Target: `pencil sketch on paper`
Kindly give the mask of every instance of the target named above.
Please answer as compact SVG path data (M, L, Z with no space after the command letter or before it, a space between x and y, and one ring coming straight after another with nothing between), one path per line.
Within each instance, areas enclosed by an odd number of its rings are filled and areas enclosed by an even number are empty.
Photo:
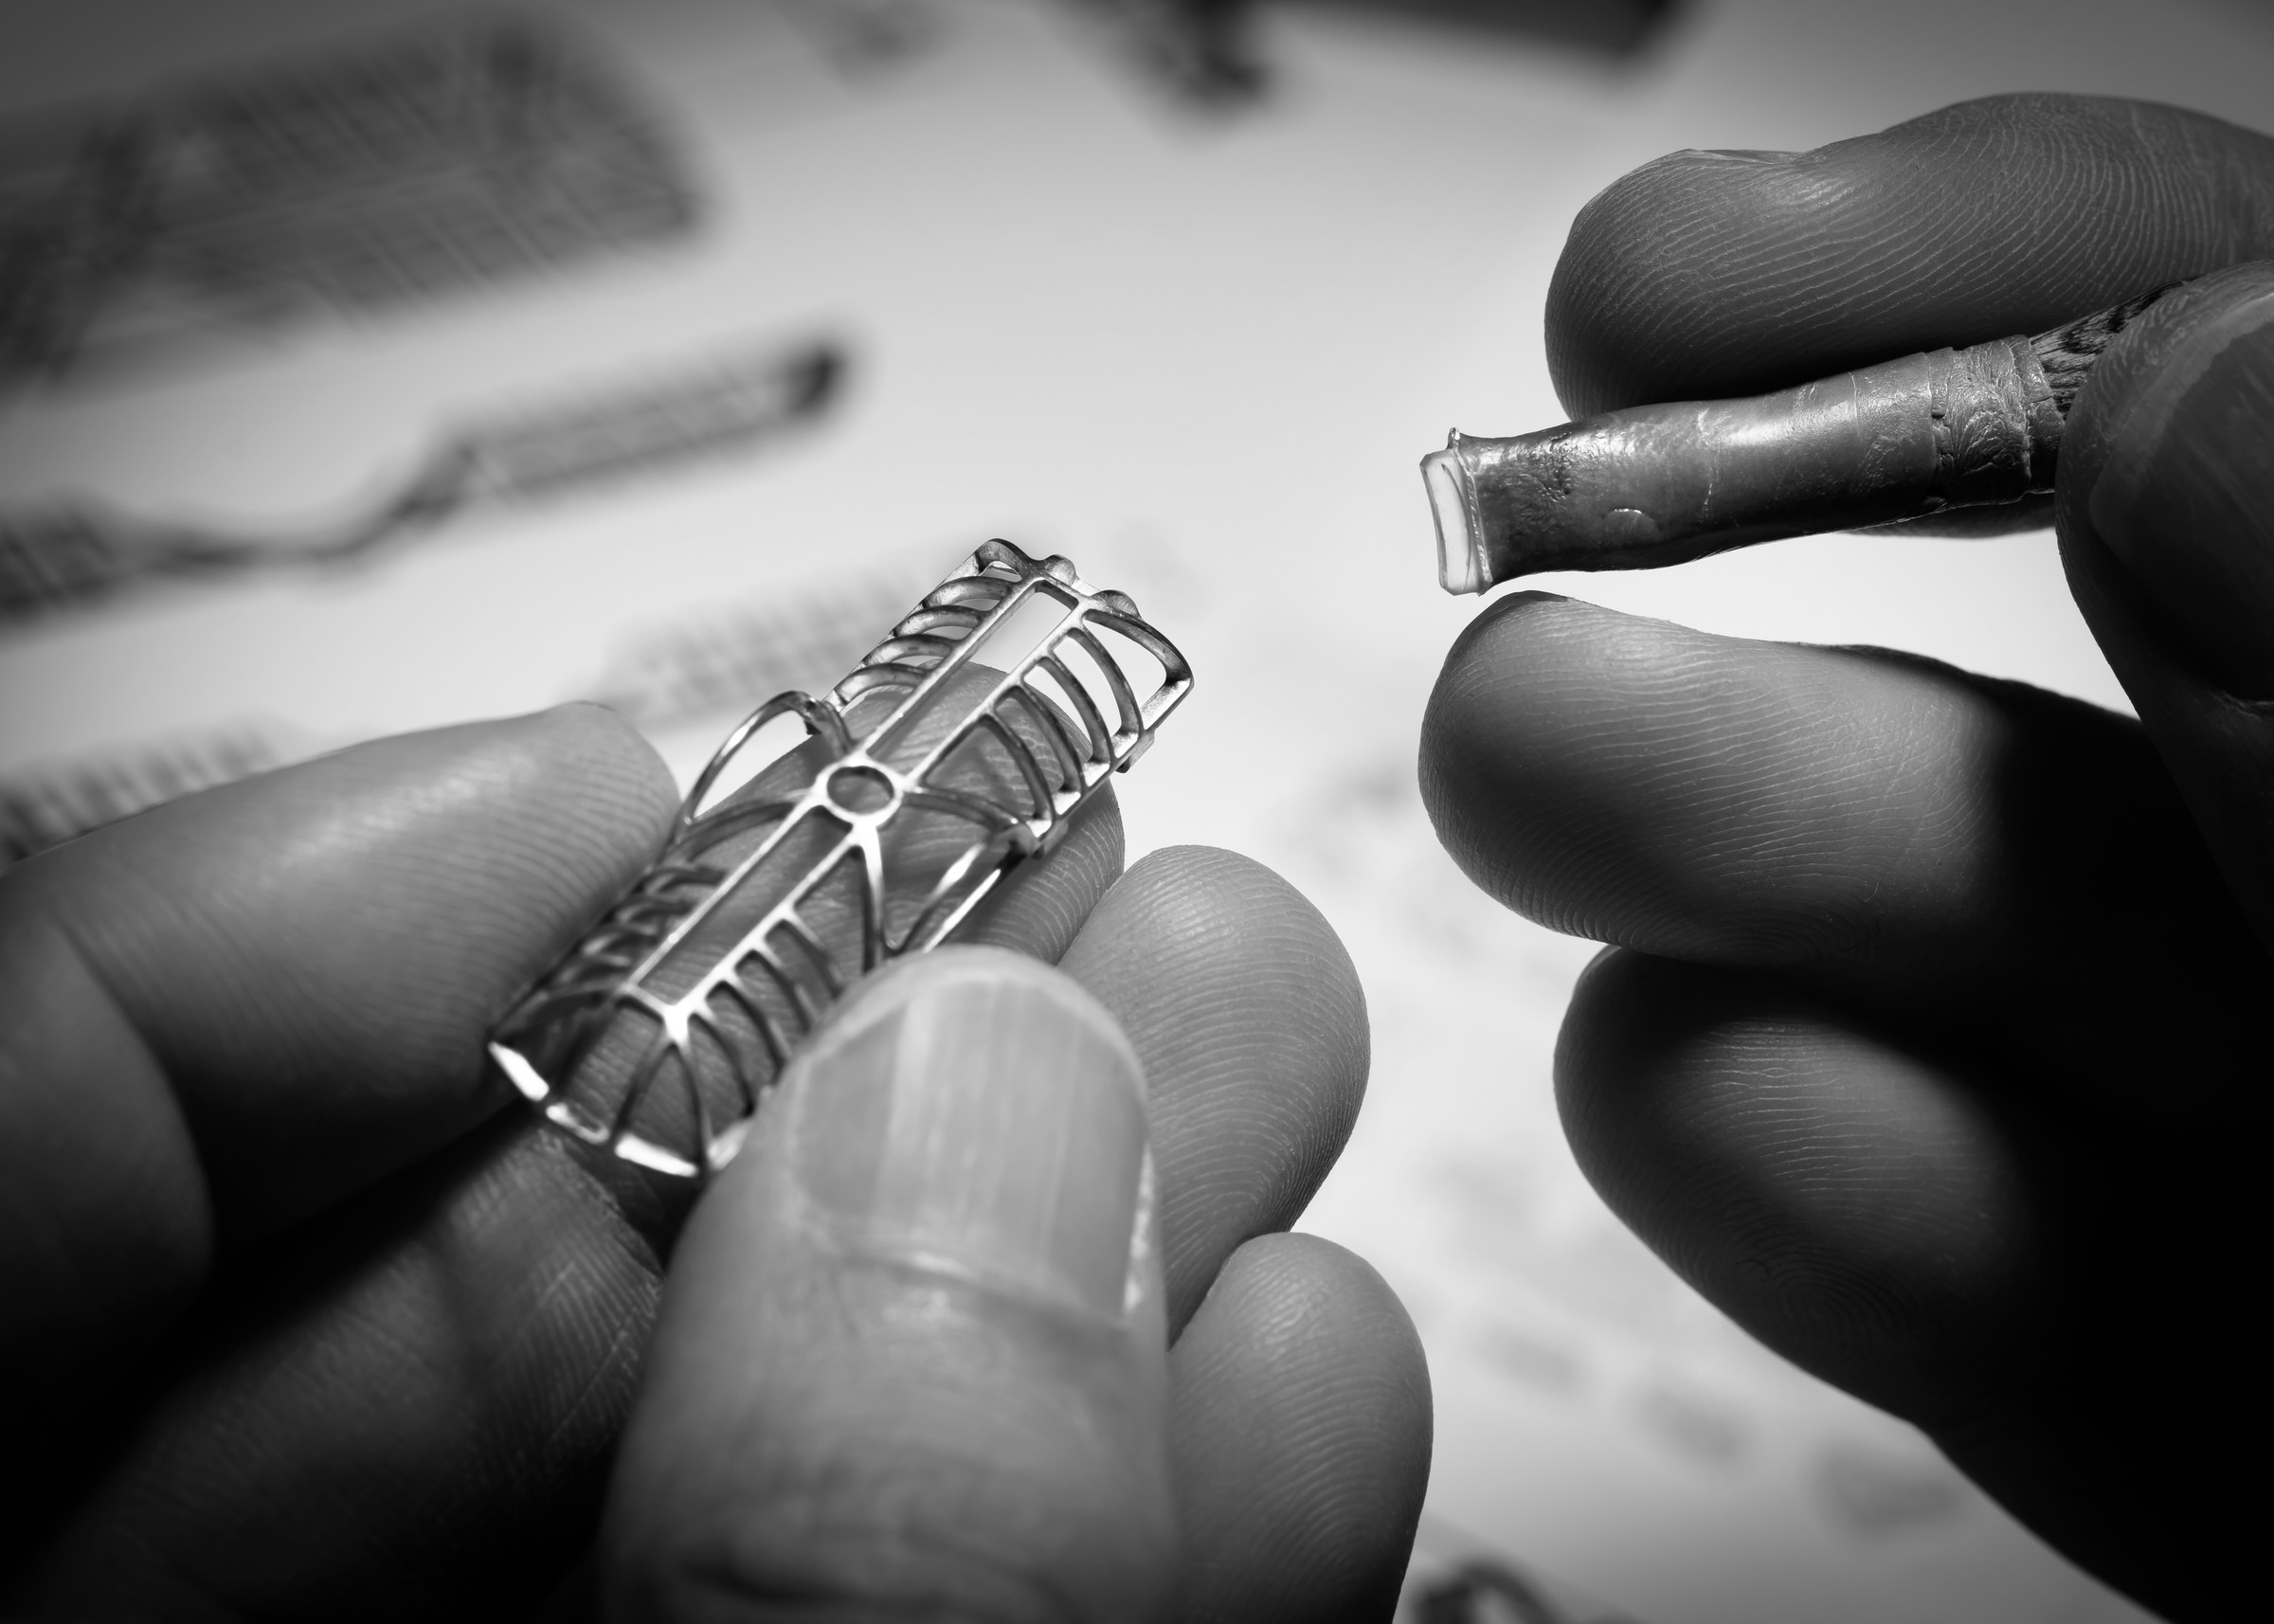
M212 578L262 569L339 566L481 511L548 498L576 488L623 480L683 462L756 451L820 419L838 394L846 358L836 342L815 339L785 349L775 346L628 383L561 406L502 414L442 429L409 470L341 514L268 532L145 518L83 502L0 514L0 623L94 601L158 579Z
M523 20L402 35L349 54L162 87L125 104L15 117L0 123L0 383L36 382L92 368L118 369L313 316L365 314L678 236L696 223L696 194L664 130L588 46Z
M757 697L789 687L822 687L854 664L875 643L876 628L904 611L922 568L906 559L878 568L835 572L814 583L740 604L723 615L672 621L638 631L613 656L592 696L653 735L733 712L746 713ZM122 749L99 749L0 772L0 868L164 802L299 761L349 740L324 739L275 717L252 717L175 732Z

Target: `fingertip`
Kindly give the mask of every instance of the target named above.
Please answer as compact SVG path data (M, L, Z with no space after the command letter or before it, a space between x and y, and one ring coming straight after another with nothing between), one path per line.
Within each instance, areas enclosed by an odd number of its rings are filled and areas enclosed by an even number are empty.
M1669 786L1687 776L1682 732L1712 707L1706 695L1742 697L1747 651L1767 659L1772 645L1746 645L1550 594L1526 592L1498 602L1472 622L1451 649L1425 708L1417 766L1422 801L1441 843L1473 883L1502 903L1553 929L1609 940L1626 894L1650 888L1629 884L1603 871L1603 840L1643 820L1663 830ZM1669 753L1656 756L1636 748L1636 735L1668 744ZM1653 804L1638 814L1638 795Z
M1629 405L1668 398L1669 380L1685 374L1626 331L1639 320L1660 340L1668 331L1687 334L1702 321L1684 276L1688 242L1716 216L1775 216L1796 153L1685 149L1654 158L1613 181L1579 210L1551 278L1544 312L1545 349L1551 381L1566 412L1574 421Z
M668 772L650 744L619 714L593 704L574 704L513 717L379 739L216 793L243 799L182 808L212 859L175 861L175 875L194 883L217 867L259 869L271 938L289 939L301 912L320 911L335 943L299 962L332 976L381 968L450 989L447 1001L407 993L388 1002L424 1017L447 1017L453 1041L468 1014L484 1020L647 864L660 840L677 799Z
M1363 988L1347 950L1330 923L1302 892L1266 865L1229 850L1187 844L1154 851L1130 869L1101 904L1099 929L1064 965L1112 1002L1111 987L1128 981L1141 957L1158 969L1164 955L1174 954L1186 965L1184 978L1204 1002L1231 1002L1240 1011L1285 1008L1288 997L1295 1000L1294 1020L1310 1035L1316 1074L1331 1080L1335 1093L1363 1093L1370 1042ZM1149 1031L1192 1016L1158 1000L1137 1017Z
M1450 677L1472 671L1480 651L1554 618L1554 606L1578 602L1564 596L1537 589L1512 591L1486 605L1455 637L1440 673L1440 685ZM1583 614L1595 607L1580 602L1578 612Z
M464 1130L500 1103L482 1068L480 1035L499 1011L646 863L670 814L670 784L652 749L619 716L582 706L382 739L172 802L42 856L9 877L20 907L68 914L75 943L179 1095L226 1224L250 1233L289 1220Z
M1512 893L1502 865L1490 859L1495 844L1490 832L1496 800L1493 763L1509 722L1502 701L1509 687L1504 663L1517 656L1525 632L1540 625L1539 595L1524 591L1497 601L1469 622L1451 646L1425 704L1419 735L1417 775L1420 799L1440 842L1468 877L1495 899L1512 906Z
M1550 286L1547 318L1549 371L1574 418L1648 402L1750 395L1918 351L2037 333L2180 278L2274 252L2274 139L2185 108L2113 98L2019 93L1958 103L1876 133L1799 153L1674 153L1617 180L1581 211Z
M1586 1177L1623 1215L1658 1206L1660 1161L1641 1143L1646 1133L1680 1140L1682 1128L1663 1129L1660 1121L1686 1107L1678 1092L1667 1090L1663 1070L1652 1063L1660 1051L1709 1018L1700 1011L1700 990L1717 972L1687 975L1671 962L1626 947L1607 947L1593 956L1577 980L1557 1040L1553 1071L1555 1099L1565 1138Z
M1156 850L1128 870L1101 904L1060 966L1087 985L1120 1018L1156 1081L1182 1107L1234 1082L1254 1095L1299 1086L1310 1163L1323 1177L1363 1100L1370 1063L1370 1033L1363 986L1340 935L1308 898L1272 869L1239 854L1212 847L1183 846Z
M1109 786L1075 812L1057 847L1045 857L1020 864L955 933L958 944L1000 946L1055 964L1062 959L1094 909L1122 875L1125 852L1125 829L1117 799Z
M1263 864L1224 850L1189 846L1163 849L1141 860L1109 892L1060 965L1114 1011L1144 1061L1152 1091L1151 1120L1160 1165L1172 1329L1182 1326L1224 1255L1247 1237L1292 1224L1340 1152L1364 1098L1371 1041L1364 995L1354 964L1330 924L1299 891Z
M621 713L597 701L576 700L528 714L505 726L525 726L538 742L539 754L558 769L573 765L591 782L607 786L650 824L675 811L680 797L670 770L651 741Z
M1492 730L1505 713L1504 700L1524 689L1524 666L1540 644L1552 644L1566 634L1610 623L1612 618L1595 605L1553 594L1528 590L1512 593L1491 604L1464 626L1450 647L1424 710L1420 767L1425 799L1435 783L1472 763L1481 733Z
M1390 1288L1363 1258L1318 1237L1289 1234L1253 1239L1231 1255L1172 1356L1174 1435L1186 1565L1181 1617L1256 1624L1381 1618L1394 1609L1427 1483L1432 1439L1432 1400L1425 1354L1409 1317Z
M1612 947L1582 974L1558 1041L1553 1070L1559 1112L1579 1167L1615 1213L1681 1275L1754 1334L1804 1367L1913 1419L1947 1418L1949 1406L1999 1376L1984 1355L2018 1344L2012 1329L2043 1309L2048 1239L2029 1130L1928 1057L1760 975L1700 966Z
M422 839L420 862L442 874L462 866L468 883L497 909L499 921L526 933L541 918L545 941L557 951L563 924L576 929L636 877L657 852L680 799L669 770L650 742L620 713L592 702L575 702L515 717L377 742L367 771L372 793L384 793L388 778L426 768L438 809L443 793L471 802L460 819L467 827ZM352 805L362 791L357 784L325 786Z

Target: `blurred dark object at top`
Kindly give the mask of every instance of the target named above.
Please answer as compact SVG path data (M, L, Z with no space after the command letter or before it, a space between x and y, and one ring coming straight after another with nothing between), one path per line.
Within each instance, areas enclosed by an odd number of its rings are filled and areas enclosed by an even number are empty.
M941 30L935 11L921 0L772 0L775 6L841 76L854 80L900 67L925 57L939 45Z
M1571 1615L1558 1606L1538 1584L1507 1563L1489 1559L1474 1559L1463 1563L1450 1577L1425 1584L1414 1600L1410 1615L1413 1624L1577 1624ZM1597 1624L1623 1624L1620 1620L1606 1618Z
M680 234L695 222L694 190L663 134L597 60L552 30L508 21L431 29L327 60L163 87L129 104L18 117L0 123L0 382L56 376L92 363L138 363L235 329L261 328L319 313L358 313L418 300Z
M1254 0L1080 0L1083 5L1103 14L1150 75L1188 104L1215 108L1234 107L1254 99L1269 86L1270 69L1255 42ZM1677 0L1280 0L1287 5L1424 20L1579 49L1615 60L1641 52L1677 10Z
M1612 58L1624 58L1642 52L1679 9L1677 0L1286 0L1290 4L1363 13L1399 16L1456 25L1525 40L1576 48Z
M1253 7L1244 0L1078 0L1079 6L1098 15L1146 74L1179 101L1200 110L1234 109L1253 101L1266 86L1267 75L1254 44Z

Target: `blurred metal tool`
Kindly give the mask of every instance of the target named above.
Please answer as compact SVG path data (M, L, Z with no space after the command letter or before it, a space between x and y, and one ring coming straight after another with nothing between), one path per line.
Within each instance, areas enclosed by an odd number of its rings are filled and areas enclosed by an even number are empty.
M159 578L208 578L256 569L339 566L477 510L547 498L574 487L618 480L684 460L748 450L821 416L835 393L846 363L837 345L823 341L763 351L616 388L603 396L537 411L504 415L444 430L410 471L342 518L308 522L270 534L147 519L85 506L0 514L0 620L65 607Z
M1088 585L1064 557L1038 561L1001 540L987 542L932 590L825 696L789 691L767 701L732 731L695 783L655 865L497 1026L489 1052L502 1072L550 1123L585 1144L665 1174L703 1178L736 1153L762 1097L835 1000L864 971L946 941L1015 866L1047 855L1114 772L1128 770L1192 686L1186 661L1123 594ZM793 718L803 741L768 761L757 740ZM737 785L733 776L753 758L764 765Z

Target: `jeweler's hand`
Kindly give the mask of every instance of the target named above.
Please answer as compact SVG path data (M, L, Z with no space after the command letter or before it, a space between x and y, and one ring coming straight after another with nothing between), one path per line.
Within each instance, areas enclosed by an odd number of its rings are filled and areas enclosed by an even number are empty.
M0 876L0 1373L14 1406L1 1473L7 1617L420 1619L584 1615L710 1621L828 1611L1013 1619L1316 1618L1387 1615L1427 1473L1429 1399L1417 1344L1397 1302L1360 1259L1286 1230L1336 1156L1364 1087L1365 1015L1349 961L1317 912L1267 871L1220 851L1170 850L1121 876L1118 814L1105 802L991 915L993 948L945 950L857 988L766 1114L748 1152L698 1203L667 1279L659 1260L682 1215L537 1127L482 1067L487 1026L648 860L670 813L670 787L648 747L606 712L578 708L377 743L166 806L32 859ZM589 1551L626 1421L601 1556Z
M2238 1617L2262 1592L2254 1496L2235 1486L2264 1446L2259 1294L2274 933L2274 266L2212 275L2150 312L2105 354L2068 424L2059 477L2059 536L2074 592L2145 723L1900 654L1742 642L1528 593L1492 604L1454 646L1424 724L1422 786L1441 837L1477 882L1530 917L1615 945L1582 980L1557 1054L1558 1094L1579 1161L1614 1206L1678 1270L1751 1330L1807 1368L1923 1426L1974 1478L2070 1557L2175 1617ZM2068 97L1979 101L1814 153L1676 153L1624 178L1581 213L1550 293L1549 358L1573 416L1654 400L1735 396L1931 347L2038 331L2169 280L2274 258L2274 140L2175 109Z

